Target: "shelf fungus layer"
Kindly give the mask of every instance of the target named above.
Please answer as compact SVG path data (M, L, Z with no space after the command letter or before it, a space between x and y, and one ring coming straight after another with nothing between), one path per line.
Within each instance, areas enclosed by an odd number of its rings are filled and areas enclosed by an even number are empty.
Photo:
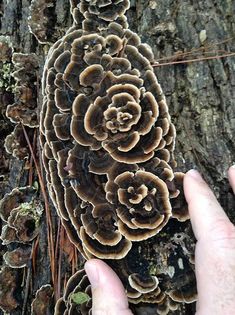
M94 1L82 0L79 5L75 1L71 1L74 25L65 36L56 42L49 52L44 68L43 83L43 101L40 117L40 139L49 192L52 200L71 240L86 259L94 257L105 259L119 274L126 287L130 301L134 303L142 302L159 304L159 314L167 314L167 311L160 313L161 309L173 310L177 301L187 302L191 299L179 298L181 286L168 291L164 283L166 277L161 277L161 272L150 275L150 259L145 257L142 263L133 262L136 258L136 249L153 245L152 240L163 239L168 226L175 222L175 226L170 233L176 233L188 218L188 212L182 189L183 173L175 172L174 150L176 133L169 114L165 98L152 67L154 59L151 47L142 43L138 35L128 29L124 13L129 7L129 1L114 0ZM56 314L76 314L75 302L65 294L56 307ZM187 251L182 251L184 264L193 267ZM77 25L76 17L84 15L82 30ZM166 239L166 244L160 246L174 249L170 238ZM75 276L71 282L80 283ZM145 256L151 256L150 251ZM86 315L86 306L83 311Z

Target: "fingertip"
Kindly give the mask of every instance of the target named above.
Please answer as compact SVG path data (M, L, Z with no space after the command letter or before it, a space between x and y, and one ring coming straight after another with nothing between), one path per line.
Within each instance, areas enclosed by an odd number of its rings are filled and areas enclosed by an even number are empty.
M233 165L229 168L228 173L228 175L229 181L235 195L235 165Z
M84 266L85 270L86 273L93 288L99 284L99 270L97 268L97 264L99 264L99 260L97 259L91 259L87 261Z
M188 177L198 180L203 180L201 175L197 170L193 169L192 169L188 171L185 176Z
M207 184L203 179L201 175L195 170L190 170L185 176L184 185L184 189L185 197L188 203L189 207L189 212L191 221L193 228L194 233L197 239L208 239L208 234L210 231L210 238L216 237L218 233L223 234L218 230L212 228L218 226L218 222L228 222L228 219L224 211L218 202L213 192ZM233 177L235 185L235 173ZM211 232L213 229L213 233Z
M110 309L112 309L114 314L121 314L121 311L126 310L123 314L131 314L128 308L128 302L126 294L123 286L121 281L116 274L106 263L101 260L97 259L90 259L85 264L85 270L89 279L91 284L93 304L92 305L92 315L101 314L101 312L109 314Z
M197 170L193 169L191 169L185 174L183 183L185 196L188 203L190 202L190 200L195 198L196 197L195 194L198 190L201 190L207 188L207 184L206 183L199 172Z
M111 267L103 261L99 259L89 259L85 264L85 270L93 288L100 286L104 286L107 288L110 284L115 283L115 286L117 286L122 289L122 284L116 273L113 271Z

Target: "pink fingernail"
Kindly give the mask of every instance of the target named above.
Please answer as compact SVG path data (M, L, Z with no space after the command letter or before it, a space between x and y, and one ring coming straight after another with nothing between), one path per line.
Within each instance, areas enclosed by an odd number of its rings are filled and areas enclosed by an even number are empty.
M87 261L85 265L85 270L90 282L92 286L93 287L97 286L99 283L99 276L98 271L95 265L92 261Z
M188 171L187 174L196 179L202 179L202 177L200 173L196 170L194 169L192 169Z

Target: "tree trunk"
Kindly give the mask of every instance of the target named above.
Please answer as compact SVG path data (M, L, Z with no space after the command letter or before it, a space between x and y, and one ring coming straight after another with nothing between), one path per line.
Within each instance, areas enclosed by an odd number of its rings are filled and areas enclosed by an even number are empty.
M229 187L226 173L229 166L235 162L235 56L210 58L214 56L225 55L235 52L235 25L234 21L235 11L235 4L233 0L202 0L196 1L176 0L133 0L127 15L130 29L139 34L143 42L148 43L152 48L157 62L155 72L166 96L171 116L177 131L175 157L178 164L178 170L185 172L191 168L197 168L208 182L231 219L235 224L235 205L233 193ZM34 88L31 81L28 87L36 93L31 98L41 103L40 91L42 70L49 47L61 37L72 24L69 0L45 1L48 5L47 9L40 11L44 4L41 0L34 1L26 0L0 0L0 33L4 38L8 36L15 53L35 54L39 64L28 77L34 78ZM9 77L11 72L17 70L11 61L9 53L8 59L0 58L1 67L0 78L0 199L14 188L40 182L33 162L25 141L20 142L27 150L26 158L20 159L7 153L3 145L6 137L15 126L6 116L7 105L14 103L19 97L15 89L15 81ZM37 291L41 286L53 283L49 265L46 215L45 210L40 223L39 236L27 244L33 248L34 261L28 262L26 267L18 269L15 275L16 282L15 298L18 306L9 313L14 315L31 314L31 304ZM69 244L60 256L61 272L56 274L61 277L61 287L63 287L63 281L70 276L72 269L70 256L74 254L74 247ZM64 233L58 226L58 218L50 202L52 221L52 232L55 244L59 232ZM2 257L6 251L15 249L19 245L12 243L8 246L0 244L0 265L5 265ZM195 305L186 305L176 314L183 315L194 315ZM48 309L36 314L53 314L53 299L48 292ZM29 31L28 22L31 21L31 29L38 21L41 26L37 31L38 39ZM138 314L154 314L154 308L145 307ZM42 3L38 15L29 7L35 4ZM34 140L33 148L39 165L39 159ZM38 136L36 124L35 135L29 136L30 140ZM38 108L34 106L30 110L38 112ZM0 300L2 287L0 282ZM30 134L30 127L25 131ZM79 265L83 262L79 257Z

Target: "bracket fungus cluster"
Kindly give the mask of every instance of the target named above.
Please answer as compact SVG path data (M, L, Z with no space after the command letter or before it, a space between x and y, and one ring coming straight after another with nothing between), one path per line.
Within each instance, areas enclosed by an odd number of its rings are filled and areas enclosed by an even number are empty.
M43 44L50 43L52 39L51 38L51 32L52 25L51 21L54 19L51 19L51 15L53 11L51 8L53 9L55 5L55 1L51 0L32 0L31 2L30 9L30 13L28 19L28 24L30 32L35 36L39 43Z
M88 277L86 275L84 269L77 272L68 280L65 292L64 291L63 297L58 300L55 309L54 315L69 314L79 314L84 315L88 314L91 315L91 287L89 283Z
M52 304L53 294L53 288L50 286L52 285L46 284L48 285L44 285L39 289L37 290L36 294L31 306L31 314L38 315L44 315L49 313L50 305Z
M177 308L177 302L189 303L195 300L195 291L187 298L183 289L194 282L193 263L188 252L193 252L193 246L183 252L182 245L174 245L172 239L177 230L181 231L188 216L187 208L182 189L183 174L175 171L174 149L176 132L169 113L165 98L152 67L154 57L150 47L142 43L138 35L129 29L125 13L129 6L129 0L82 0L78 5L76 1L71 1L74 24L64 37L57 41L50 50L44 67L43 84L43 101L40 118L40 140L42 148L42 157L46 172L49 193L71 240L86 259L93 257L104 259L117 271L125 286L130 302L135 303L145 302L158 304L158 314L165 314ZM77 291L90 295L89 284L81 272L71 278L64 295L57 303L55 314L80 314L75 300L72 298ZM172 284L175 273L169 272L173 255L184 262L180 275L183 280L178 282L178 287ZM151 261L151 249L155 243L169 254L169 262L156 254ZM89 301L80 307L81 314L88 314ZM83 15L82 30L78 27L77 17ZM150 273L153 264L157 265L154 275ZM159 267L167 263L166 269Z
M2 230L1 238L5 246L13 242L26 244L34 239L37 235L39 231L39 223L43 210L42 204L37 198L37 193L35 189L28 186L29 187L14 188L8 195L7 193L1 201L0 199L0 217L4 223Z
M21 124L17 124L14 129L5 139L4 145L6 152L17 158L21 160L29 157L29 150L26 139L24 134L22 125ZM33 128L25 127L25 129L27 133L29 139L33 142L34 132L35 131Z
M8 313L14 310L19 304L14 294L17 286L18 276L17 270L13 269L9 267L6 266L1 269L0 270L0 307L3 311Z
M36 88L37 78L38 60L36 54L30 54L14 53L12 59L14 65L16 70L12 74L16 81L15 94L15 98L16 100L14 104L8 105L6 115L13 123L17 123L21 122L25 125L31 127L37 127L38 125L36 110L37 104L37 86Z
M21 268L27 265L29 261L31 253L31 249L30 242L39 234L39 222L43 212L43 208L40 202L36 197L36 190L31 187L14 188L8 195L7 193L1 201L0 199L0 217L2 221L2 231L0 237L2 244L8 246L15 243L18 247L8 251L3 256L4 260L7 265L13 268Z
M38 119L36 110L37 106L37 82L38 60L36 54L31 54L13 53L11 59L14 68L10 74L15 80L14 89L14 104L12 98L7 103L6 115L12 123L16 124L14 129L5 139L4 145L6 152L19 159L24 159L29 157L29 150L23 129L24 128L29 139L33 141L34 132L36 127L38 127Z
M0 307L2 310L7 312L16 308L18 304L14 298L18 280L21 274L22 273L13 271L16 269L28 266L31 258L32 248L32 241L35 239L39 232L40 223L40 219L43 212L43 207L37 196L37 190L29 186L26 187L16 188L4 196L0 201L1 236L0 234L1 244L7 247L3 256L3 260L5 267L0 272L0 278L6 274L6 279L9 275L10 279L4 288L2 288L0 283ZM5 279L3 283L7 283Z

